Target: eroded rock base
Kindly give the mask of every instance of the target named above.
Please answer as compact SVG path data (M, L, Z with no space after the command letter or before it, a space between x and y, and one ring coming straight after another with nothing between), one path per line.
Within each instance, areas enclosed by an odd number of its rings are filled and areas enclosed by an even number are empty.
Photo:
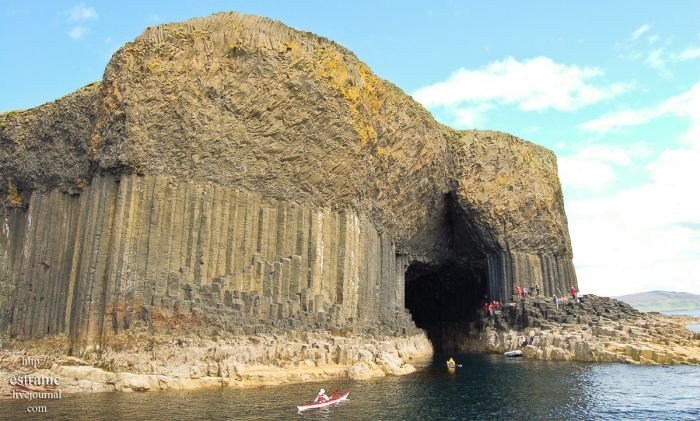
M249 387L345 378L364 379L389 375L404 375L416 370L409 362L429 358L432 354L432 346L424 334L402 337L383 337L367 335L335 335L328 331L306 332L281 332L222 338L201 338L194 335L171 335L153 336L145 332L132 332L121 335L113 346L101 353L83 359L61 355L60 351L68 342L59 338L22 342L0 354L0 379L28 375L59 377L61 393L116 391L124 392L211 387ZM11 392L8 380L0 383L0 395L7 397ZM26 361L38 362L36 369Z

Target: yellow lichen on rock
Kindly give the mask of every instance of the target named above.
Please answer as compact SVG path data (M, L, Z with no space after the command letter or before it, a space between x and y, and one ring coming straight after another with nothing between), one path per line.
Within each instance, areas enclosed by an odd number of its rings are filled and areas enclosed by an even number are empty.
M160 73L162 70L162 68L159 60L155 58L152 58L148 60L146 64L146 68L149 72L154 73Z
M8 192L7 197L7 201L10 206L19 206L23 203L22 198L18 190L16 183L13 179L8 179L8 186L7 190Z
M329 81L331 87L341 94L348 101L353 121L353 127L362 145L376 144L378 139L375 124L376 117L379 112L381 105L380 95L385 89L376 76L373 75L367 66L361 63L354 66L357 74L352 76L349 70L349 64L339 50L317 47L315 51L315 58L318 63L318 76Z

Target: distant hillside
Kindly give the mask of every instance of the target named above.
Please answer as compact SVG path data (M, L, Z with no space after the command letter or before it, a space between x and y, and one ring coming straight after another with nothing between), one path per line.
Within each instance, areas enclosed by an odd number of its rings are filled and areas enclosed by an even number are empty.
M693 294L682 292L660 291L646 292L613 297L629 304L641 311L668 311L691 310L700 310L700 295Z

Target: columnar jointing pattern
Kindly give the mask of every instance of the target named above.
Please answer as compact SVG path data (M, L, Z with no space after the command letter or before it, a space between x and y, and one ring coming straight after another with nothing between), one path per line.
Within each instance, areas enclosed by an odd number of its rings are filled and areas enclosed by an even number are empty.
M531 254L522 252L504 251L504 252L489 254L487 258L489 275L488 274L489 284L488 289L491 296L502 301L510 299L514 293L514 289L518 286L522 287L539 286L543 295L547 296L567 294L572 286L578 288L577 280L574 267L570 257L562 257L551 254Z
M394 245L389 237L378 233L370 222L349 210L339 212L292 202L263 198L258 194L152 176L124 176L118 181L109 176L95 177L91 185L78 197L55 192L32 194L28 210L4 209L0 242L0 302L3 306L2 330L24 339L68 332L80 351L94 349L105 331L117 332L130 327L146 307L156 306L186 306L192 303L233 309L243 319L272 322L302 314L325 314L335 324L361 326L376 322L392 325L409 319L403 308L403 263L397 263Z

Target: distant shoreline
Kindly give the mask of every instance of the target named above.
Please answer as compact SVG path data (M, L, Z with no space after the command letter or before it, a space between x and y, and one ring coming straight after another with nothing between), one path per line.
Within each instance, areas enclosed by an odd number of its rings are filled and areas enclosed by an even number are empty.
M647 312L657 312L674 315L679 314L687 314L696 316L700 316L700 295L685 292L665 291L651 291L619 296L612 298L628 303L640 311Z
M687 316L696 319L691 323L685 325L690 330L696 332L700 332L700 309L688 309L682 310L664 311L659 313L670 316Z
M692 309L687 309L669 310L657 311L663 314L670 315L687 315L696 317L700 317L700 308L690 308Z

